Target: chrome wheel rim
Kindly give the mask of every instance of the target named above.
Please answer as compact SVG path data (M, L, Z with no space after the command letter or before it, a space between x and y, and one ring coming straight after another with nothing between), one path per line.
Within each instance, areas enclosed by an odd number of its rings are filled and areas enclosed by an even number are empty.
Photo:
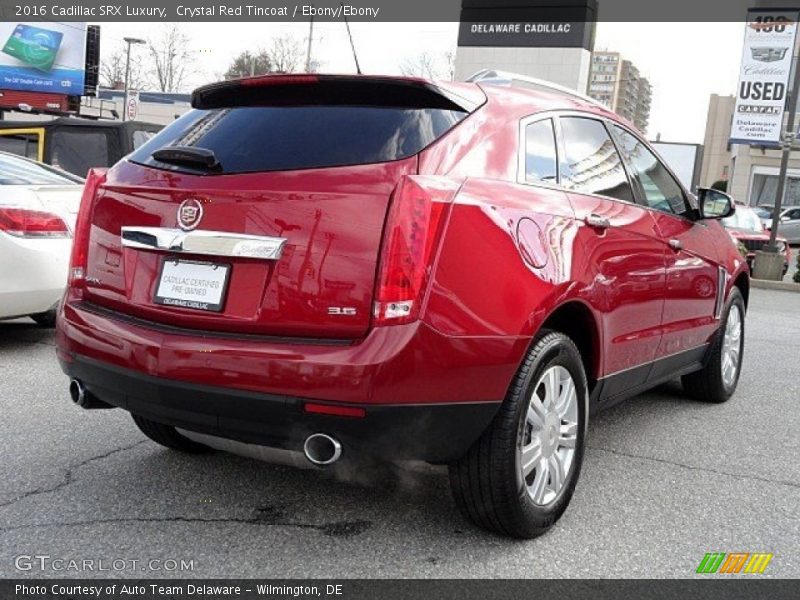
M578 396L574 381L568 370L561 366L552 366L544 372L534 387L528 405L517 451L518 475L532 502L540 507L553 503L563 488L572 468L576 449L578 428Z
M728 388L732 387L736 379L740 364L742 329L742 321L740 308L734 303L730 309L727 319L724 332L722 350L721 372L724 385Z

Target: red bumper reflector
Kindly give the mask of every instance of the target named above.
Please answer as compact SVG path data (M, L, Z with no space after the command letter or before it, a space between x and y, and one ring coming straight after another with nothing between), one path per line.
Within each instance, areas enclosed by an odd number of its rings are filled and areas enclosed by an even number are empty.
M355 418L363 418L366 416L366 412L365 408L355 407L339 406L319 404L309 403L304 404L304 411L308 413L319 414L323 414Z

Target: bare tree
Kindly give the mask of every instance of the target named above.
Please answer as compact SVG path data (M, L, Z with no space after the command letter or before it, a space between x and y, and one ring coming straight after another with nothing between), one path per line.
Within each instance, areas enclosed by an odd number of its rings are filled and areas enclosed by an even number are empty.
M247 51L241 53L233 60L224 75L224 79L230 79L255 75L261 75L273 72L271 59L267 52L262 50L254 53Z
M163 92L174 92L180 90L188 77L193 72L194 58L189 49L190 38L180 29L179 24L173 23L165 26L159 37L148 42L149 57L151 62L151 69L155 76L156 88Z
M406 76L422 77L429 79L452 79L452 66L453 60L452 53L446 53L440 58L435 57L427 52L422 52L414 56L407 58L401 62L400 67L401 73Z
M105 57L101 62L100 68L101 86L114 89L123 89L124 85L126 65L126 50L125 46L119 46L114 49L113 53ZM137 54L135 50L132 50L130 64L129 85L130 89L143 89L149 86L149 82L141 59Z
M288 36L282 36L274 39L270 47L265 53L269 58L271 64L272 72L281 73L292 73L297 71L304 66L304 53L298 41Z

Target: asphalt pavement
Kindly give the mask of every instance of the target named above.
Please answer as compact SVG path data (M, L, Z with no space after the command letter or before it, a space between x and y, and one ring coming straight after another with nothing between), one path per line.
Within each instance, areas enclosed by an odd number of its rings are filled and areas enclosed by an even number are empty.
M695 577L695 569L706 552L769 552L775 555L763 576L800 578L800 294L753 289L748 317L744 368L736 396L725 405L707 405L683 398L678 383L665 385L596 416L590 426L588 451L575 497L556 529L535 541L510 541L481 531L462 520L450 496L446 470L421 464L323 471L265 463L221 452L190 457L163 449L139 434L128 414L120 410L83 411L69 402L66 381L55 360L53 333L22 320L0 325L0 550L0 576L5 577L512 577ZM72 571L70 561L94 560L94 570ZM115 559L122 570L98 571L101 559L107 569ZM63 559L62 570L52 570L53 559Z

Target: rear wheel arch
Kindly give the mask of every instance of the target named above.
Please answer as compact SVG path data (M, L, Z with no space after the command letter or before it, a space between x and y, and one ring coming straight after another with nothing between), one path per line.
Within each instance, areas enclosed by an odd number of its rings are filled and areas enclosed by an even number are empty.
M584 303L578 300L568 300L557 307L548 314L537 330L545 329L562 333L566 335L574 342L580 353L584 366L590 393L599 379L601 359L601 337L599 325L591 309Z

